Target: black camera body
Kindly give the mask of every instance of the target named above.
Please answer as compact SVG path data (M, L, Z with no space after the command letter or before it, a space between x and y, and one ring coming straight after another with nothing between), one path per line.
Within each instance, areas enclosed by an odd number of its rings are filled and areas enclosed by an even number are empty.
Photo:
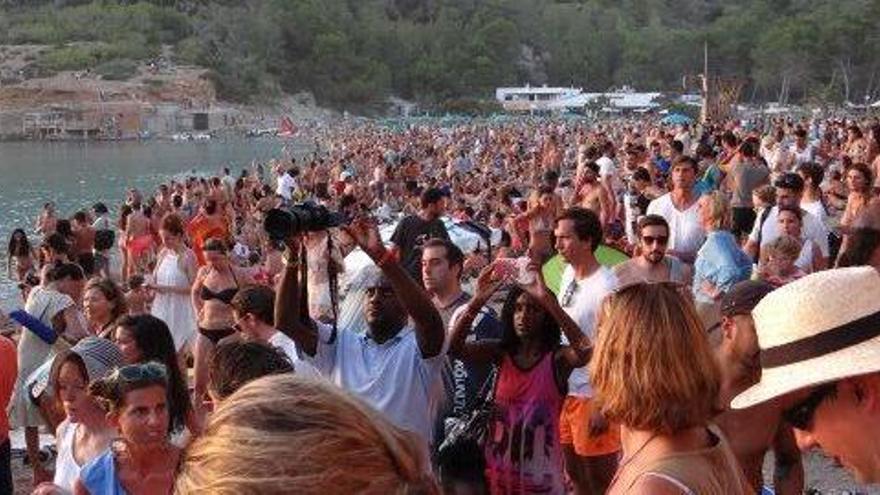
M271 209L266 215L264 222L264 229L272 241L281 242L291 235L308 232L314 232L344 225L348 223L347 217L342 213L330 211L326 207L309 202L290 205L285 208Z

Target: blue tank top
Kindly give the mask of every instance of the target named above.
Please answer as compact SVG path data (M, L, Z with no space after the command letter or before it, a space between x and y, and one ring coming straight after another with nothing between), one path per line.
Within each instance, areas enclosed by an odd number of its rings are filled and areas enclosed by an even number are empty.
M114 454L111 448L85 465L80 472L80 479L91 495L127 495L117 476Z

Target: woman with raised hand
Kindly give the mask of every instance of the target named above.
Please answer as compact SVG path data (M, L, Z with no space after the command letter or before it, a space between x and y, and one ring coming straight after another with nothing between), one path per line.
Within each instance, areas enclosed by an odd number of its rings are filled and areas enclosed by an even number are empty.
M559 416L566 393L567 381L572 370L588 363L592 344L560 306L545 284L537 266L529 265L526 277L519 279L522 283L511 290L504 304L501 315L502 337L500 341L468 341L467 337L474 319L505 279L500 264L496 262L486 267L479 276L474 297L453 317L449 356L473 362L493 363L500 366L493 398L495 412L491 420L484 450L488 486L491 493L564 493L563 455L559 439ZM564 334L569 344L560 344L560 333Z

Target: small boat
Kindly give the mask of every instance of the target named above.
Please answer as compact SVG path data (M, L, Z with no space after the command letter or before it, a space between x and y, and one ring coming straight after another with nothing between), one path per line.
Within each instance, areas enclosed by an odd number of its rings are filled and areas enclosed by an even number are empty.
M277 136L279 132L279 128L266 128L262 129L251 129L247 131L246 136L251 138L260 137L270 137Z

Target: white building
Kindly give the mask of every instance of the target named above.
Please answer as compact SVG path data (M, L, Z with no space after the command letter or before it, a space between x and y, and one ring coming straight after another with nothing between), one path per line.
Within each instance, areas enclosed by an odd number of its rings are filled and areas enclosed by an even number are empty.
M496 99L507 112L558 112L582 110L592 102L601 102L603 106L602 110L609 112L634 111L646 111L658 108L660 105L655 100L663 94L656 92L640 93L626 87L618 91L601 93L584 93L582 88L566 87L532 87L527 85L523 87L496 88Z
M582 108L586 102L581 88L549 87L545 86L539 87L527 86L520 87L496 88L496 99L506 111L517 112L546 112L561 111Z

